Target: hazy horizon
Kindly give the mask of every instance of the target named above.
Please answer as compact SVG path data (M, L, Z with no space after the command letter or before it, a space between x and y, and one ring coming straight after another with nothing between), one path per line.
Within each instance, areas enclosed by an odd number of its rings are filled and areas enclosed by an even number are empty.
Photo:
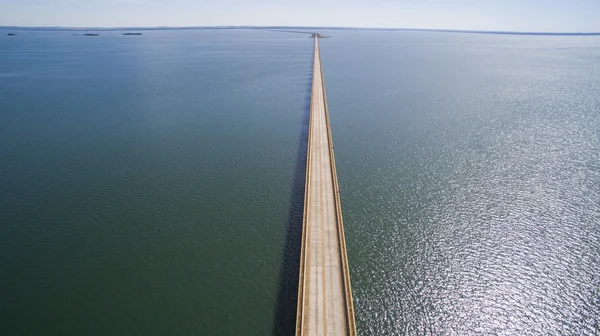
M360 28L458 30L478 31L587 33L600 31L600 20L596 19L600 11L600 2L592 0L554 1L530 0L523 1L513 0L401 0L397 1L379 0L368 2L363 0L335 1L324 3L312 0L287 2L283 4L273 0L259 0L253 1L227 0L216 3L197 3L190 0L173 0L168 2L161 0L30 0L24 1L0 0L0 26L92 28L191 27L239 26Z
M497 34L534 35L600 35L600 31L574 31L570 32L560 31L531 31L497 30L485 30L430 28L392 27L366 27L334 26L250 26L232 25L210 26L103 26L27 26L9 25L11 26L0 25L0 29L12 29L58 31L66 30L67 31L92 30L106 31L117 30L183 30L206 29L255 29L259 30L296 29L305 30L312 29L335 30L356 30L389 31L441 32L468 33ZM298 31L297 33L310 33ZM293 30L288 32L294 33Z

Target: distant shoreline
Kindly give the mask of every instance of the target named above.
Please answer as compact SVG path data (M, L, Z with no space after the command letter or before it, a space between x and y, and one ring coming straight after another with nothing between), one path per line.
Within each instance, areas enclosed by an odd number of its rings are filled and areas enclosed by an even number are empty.
M423 32L454 33L477 34L512 35L556 36L600 36L600 32L535 32L501 31L471 30L441 29L404 28L350 27L321 27L299 26L197 26L175 27L72 27L52 27L4 26L0 26L1 30L8 30L51 31L127 31L136 30L140 31L165 30L265 30L282 31L304 33L300 31L290 31L291 29L298 30L352 30L375 31Z

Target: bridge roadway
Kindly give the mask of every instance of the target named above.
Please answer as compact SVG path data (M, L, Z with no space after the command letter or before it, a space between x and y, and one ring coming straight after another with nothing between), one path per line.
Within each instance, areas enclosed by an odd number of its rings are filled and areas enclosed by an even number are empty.
M356 335L352 297L338 187L328 110L322 73L318 38L315 37L313 75L309 128L302 242L296 335L301 336L326 335Z

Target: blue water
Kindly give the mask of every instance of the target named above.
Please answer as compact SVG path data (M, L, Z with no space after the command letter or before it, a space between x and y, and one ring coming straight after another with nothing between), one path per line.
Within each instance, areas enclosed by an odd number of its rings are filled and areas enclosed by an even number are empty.
M122 36L120 32L101 32L99 37L72 36L72 32L19 31L17 38L0 33L0 259L1 335L155 334L250 335L289 334L293 329L302 203L307 112L312 65L312 41L302 34L244 30L192 31L144 31L144 36ZM600 332L600 95L600 37L527 36L416 32L331 31L332 38L320 42L331 117L359 333L367 335L565 335L594 335Z

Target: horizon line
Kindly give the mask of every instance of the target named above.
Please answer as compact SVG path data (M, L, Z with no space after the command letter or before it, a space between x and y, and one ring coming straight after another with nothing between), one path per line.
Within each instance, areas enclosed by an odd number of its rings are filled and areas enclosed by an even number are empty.
M106 26L102 27L96 26L17 26L4 26L0 25L0 29L44 30L68 31L77 30L102 30L106 31L115 30L183 30L206 29L276 29L284 28L301 29L351 30L366 30L389 31L445 32L450 33L500 34L513 35L568 35L573 36L600 35L600 32L553 32L531 31L513 31L491 30L446 29L426 28L410 28L388 27L362 27L340 26L267 26L245 25L230 25L208 26Z

